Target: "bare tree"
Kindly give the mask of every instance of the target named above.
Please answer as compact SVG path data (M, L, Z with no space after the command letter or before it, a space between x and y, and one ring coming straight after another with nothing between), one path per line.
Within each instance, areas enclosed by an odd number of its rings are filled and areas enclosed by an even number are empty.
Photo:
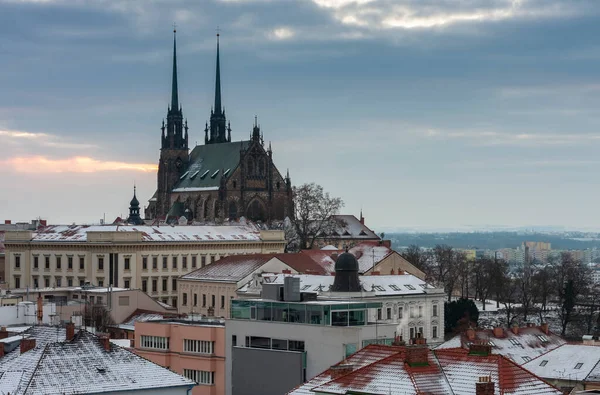
M472 269L471 273L472 277L472 283L475 290L475 295L476 299L480 299L483 305L484 312L486 308L486 301L493 290L494 260L487 257L479 257L472 265Z
M466 259L465 255L461 253L457 253L453 248L447 245L436 245L433 251L434 258L434 262L432 266L432 280L439 286L443 286L446 292L448 301L450 301L458 278L456 270L460 261Z
M532 278L531 295L533 302L539 304L538 313L540 322L546 322L545 315L548 303L553 293L552 275L550 266L546 265L546 266L541 267L533 274Z
M314 183L310 183L293 188L294 212L294 219L289 221L289 226L286 232L286 236L291 237L291 241L288 242L291 248L295 247L299 249L312 249L317 238L323 235L328 235L341 225L332 216L338 213L340 209L345 205L340 197L331 197L328 192L324 192L323 187Z
M423 249L416 245L410 245L409 247L400 253L401 256L417 268L422 271L428 276L430 276L432 271L432 262L433 258L431 250Z
M88 304L85 309L84 318L85 326L94 327L96 331L102 332L106 332L108 326L114 325L115 323L111 316L109 312L104 305L100 304Z
M574 317L576 303L579 297L588 294L588 289L590 282L589 269L579 261L574 259L570 253L565 252L561 254L560 261L554 265L552 272L554 281L554 287L557 292L557 300L560 307L559 312L562 328L562 334L564 337L568 325Z

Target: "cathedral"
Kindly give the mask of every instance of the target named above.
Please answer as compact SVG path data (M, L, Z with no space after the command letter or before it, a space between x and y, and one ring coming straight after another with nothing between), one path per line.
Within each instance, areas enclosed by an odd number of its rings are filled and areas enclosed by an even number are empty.
M166 120L161 127L161 146L157 178L157 189L144 213L147 219L172 221L184 217L191 221L234 221L243 216L253 221L271 222L293 216L292 188L289 172L284 177L274 165L271 144L266 149L260 128L255 117L249 140L232 141L232 129L226 117L222 102L221 89L219 35L217 34L215 91L214 104L204 130L204 144L196 146L189 152L189 131L178 96L176 35L174 31L173 65L171 101Z

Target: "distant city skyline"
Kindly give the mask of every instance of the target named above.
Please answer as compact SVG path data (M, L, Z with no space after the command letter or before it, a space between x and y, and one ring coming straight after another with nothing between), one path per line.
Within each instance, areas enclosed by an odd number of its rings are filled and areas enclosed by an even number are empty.
M358 215L362 207L368 225L375 230L396 228L445 229L558 226L568 229L599 229L597 211L600 134L600 47L598 43L600 8L594 0L476 0L463 4L446 0L312 0L308 1L238 0L160 0L150 3L144 0L0 0L0 45L4 53L0 77L0 218L24 222L41 216L51 223L90 223L127 214L135 182L142 206L155 191L161 123L169 103L173 22L177 23L180 99L190 127L190 145L202 144L205 121L209 118L214 84L215 32L220 28L223 101L232 127L232 140L248 139L256 114L267 142L272 142L276 166L283 170L289 168L293 185L314 181L345 201L344 213Z

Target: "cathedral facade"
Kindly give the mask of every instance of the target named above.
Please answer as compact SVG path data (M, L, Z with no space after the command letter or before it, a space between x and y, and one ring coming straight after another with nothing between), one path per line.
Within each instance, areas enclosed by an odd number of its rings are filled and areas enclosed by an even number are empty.
M178 95L176 39L174 43L171 103L168 110L166 124L163 119L161 130L161 146L157 178L157 188L145 211L145 219L172 220L184 217L189 220L214 222L238 220L242 216L251 220L267 222L293 216L292 186L289 171L284 177L273 162L273 152L270 145L266 149L260 128L255 117L250 139L232 142L231 128L222 105L221 90L219 38L217 34L216 72L214 104L204 130L204 143L189 150L189 130L180 105Z

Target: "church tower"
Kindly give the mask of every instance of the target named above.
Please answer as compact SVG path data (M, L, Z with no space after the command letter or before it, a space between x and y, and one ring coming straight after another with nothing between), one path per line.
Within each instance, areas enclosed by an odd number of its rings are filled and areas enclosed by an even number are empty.
M172 89L171 103L168 109L166 126L164 120L161 128L162 132L161 137L161 149L158 170L158 181L156 209L155 217L160 217L166 215L171 206L170 197L170 193L187 167L189 159L188 142L188 130L187 121L184 121L182 109L179 103L178 92L177 67L176 44L176 30L174 30Z
M210 127L207 122L205 129L205 143L208 144L231 142L231 130L230 125L226 121L225 111L222 106L221 97L220 68L219 34L217 34L217 45L216 68L215 91L215 97L214 106L211 111L210 122Z
M129 212L129 217L127 218L127 222L131 225L143 225L144 223L145 222L141 219L140 212L140 205L138 200L136 196L136 188L134 185L134 194L132 199L130 203Z

